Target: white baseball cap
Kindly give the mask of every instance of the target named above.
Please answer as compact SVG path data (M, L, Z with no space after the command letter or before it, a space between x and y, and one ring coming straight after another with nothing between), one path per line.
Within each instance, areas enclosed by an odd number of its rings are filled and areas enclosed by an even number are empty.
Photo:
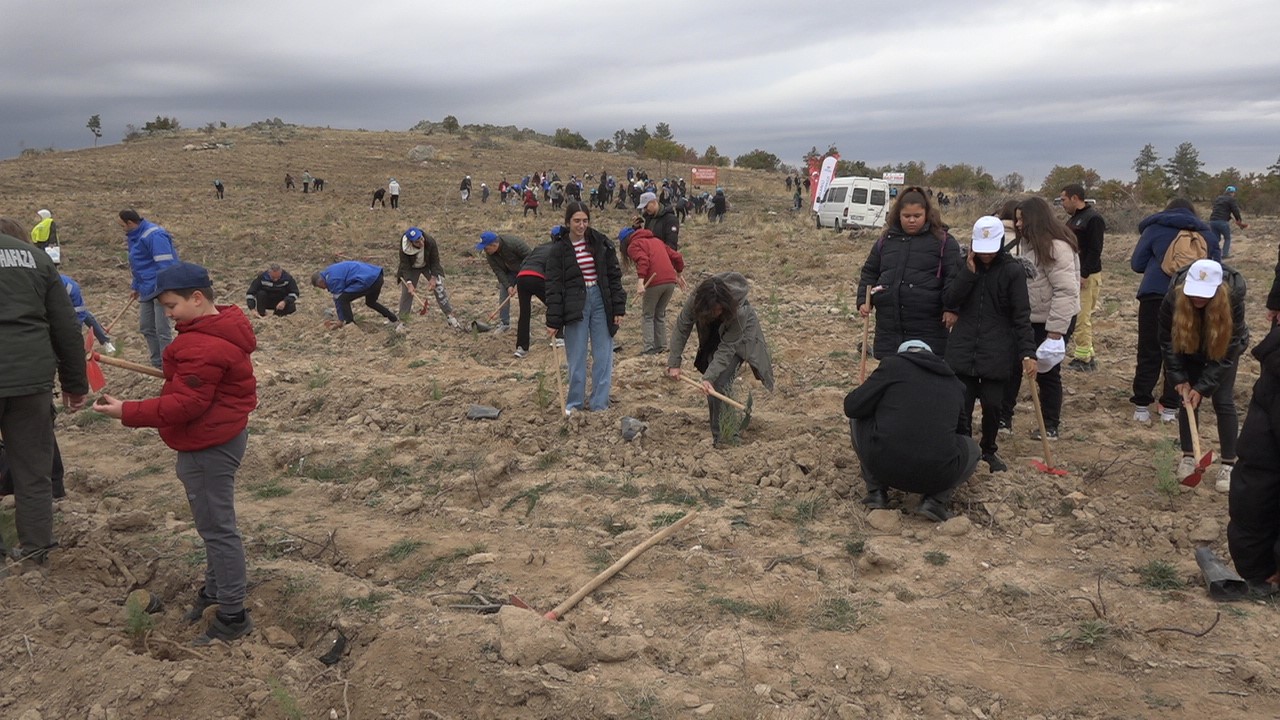
M991 253L998 252L1003 245L1004 229L1003 222L998 218L989 215L978 218L973 227L971 246L972 251L976 253Z
M1218 262L1207 259L1201 259L1192 264L1187 272L1183 287L1183 292L1186 296L1202 298L1213 298L1223 280L1222 266Z

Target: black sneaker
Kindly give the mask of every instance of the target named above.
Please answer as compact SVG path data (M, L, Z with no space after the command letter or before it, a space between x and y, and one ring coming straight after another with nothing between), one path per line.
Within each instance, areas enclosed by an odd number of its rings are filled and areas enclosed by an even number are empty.
M1067 368L1074 371L1086 371L1088 363L1086 360L1079 358L1074 358L1068 363Z
M1059 432L1057 427L1048 427L1046 430L1046 436L1048 440L1055 441L1059 439ZM1031 439L1036 440L1041 440L1041 435L1040 430L1037 428L1032 431L1030 435Z
M988 464L989 471L993 473L1006 471L1008 468L1007 464L995 454L991 454L984 454L981 459Z
M998 434L1007 436L1012 434L1012 427L1011 420L1001 419L998 424Z
M193 624L201 620L206 609L217 604L216 599L209 598L205 593L204 589L202 588L198 591L195 603L186 613L183 617L185 624Z
M935 522L944 522L950 519L952 515L942 503L930 496L926 496L922 500L917 509L917 513L923 517Z
M889 509L889 502L886 490L870 490L861 502L869 509Z
M196 638L193 644L197 646L206 646L215 641L231 642L243 637L253 630L253 623L251 617L247 611L242 611L240 619L225 616L221 613L216 614L203 634Z

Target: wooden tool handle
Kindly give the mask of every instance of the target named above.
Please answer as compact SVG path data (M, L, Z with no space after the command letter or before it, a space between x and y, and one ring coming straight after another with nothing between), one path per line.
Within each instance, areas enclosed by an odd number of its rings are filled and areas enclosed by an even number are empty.
M132 362L108 356L103 356L98 353L93 353L91 358L104 364L129 370L154 377L163 379L164 375L162 371L153 367Z
M1201 448L1197 422L1194 411L1184 397L1182 409L1187 417L1193 448L1193 456L1197 462L1201 459Z
M108 324L104 329L107 335L109 335L112 329L131 307L133 306L134 298L130 297L125 306L121 310Z
M745 411L746 406L731 398L713 389L706 393L740 410ZM681 373L680 379L701 391L705 390L701 382L690 379Z
M634 548L612 565L603 571L553 610L545 614L546 619L557 620L584 598L623 569L629 563L652 546L664 540L690 523L699 514L696 510L690 512L681 519L656 533L639 545Z
M502 308L507 305L514 296L508 295L497 307L494 311L489 314L488 321L492 322L496 318L497 318Z
M1053 467L1049 442L1038 393L1038 379L1033 375L1030 379L1030 386L1033 403L1039 427L1043 450L1045 465L1051 468Z

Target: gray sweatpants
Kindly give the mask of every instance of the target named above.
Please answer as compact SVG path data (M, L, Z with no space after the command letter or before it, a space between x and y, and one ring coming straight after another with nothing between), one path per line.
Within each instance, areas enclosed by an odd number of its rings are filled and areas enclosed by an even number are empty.
M676 284L665 284L647 288L642 297L642 326L643 350L649 352L658 352L667 350L666 310L675 289Z
M4 441L16 503L16 527L20 549L25 554L36 553L54 545L53 532L53 499L51 475L55 446L52 416L52 391L47 391L34 394L0 398L0 436Z
M204 591L207 597L216 599L223 614L230 615L243 611L246 592L246 564L243 543L237 528L234 504L234 480L246 448L247 430L226 443L203 450L177 453L176 472L184 486L197 531L205 543L207 562Z
M444 276L436 276L436 284L433 292L438 305L447 318L453 316L454 312L444 285ZM424 268L413 268L409 277L405 279L414 284L415 292L420 299L424 298L425 289L420 281L425 278L429 280L430 276ZM402 319L409 315L413 310L413 298L406 287L402 285L398 311Z
M156 368L161 368L163 350L172 342L172 334L171 327L163 306L158 300L140 301L139 329L146 341L150 355L150 364Z

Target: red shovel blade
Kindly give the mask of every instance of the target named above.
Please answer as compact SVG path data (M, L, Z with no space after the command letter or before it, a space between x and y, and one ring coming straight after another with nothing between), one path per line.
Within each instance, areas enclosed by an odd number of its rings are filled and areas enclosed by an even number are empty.
M1068 471L1064 469L1051 467L1039 460L1032 460L1030 464L1039 471L1058 476L1068 476Z
M86 372L89 385L92 392L98 392L105 388L106 384L106 379L100 365L95 358L91 357L86 362Z
M1187 476L1180 481L1182 485L1189 487L1196 487L1201 482L1205 471L1212 462L1213 458L1213 451L1207 451L1198 462L1195 469Z

